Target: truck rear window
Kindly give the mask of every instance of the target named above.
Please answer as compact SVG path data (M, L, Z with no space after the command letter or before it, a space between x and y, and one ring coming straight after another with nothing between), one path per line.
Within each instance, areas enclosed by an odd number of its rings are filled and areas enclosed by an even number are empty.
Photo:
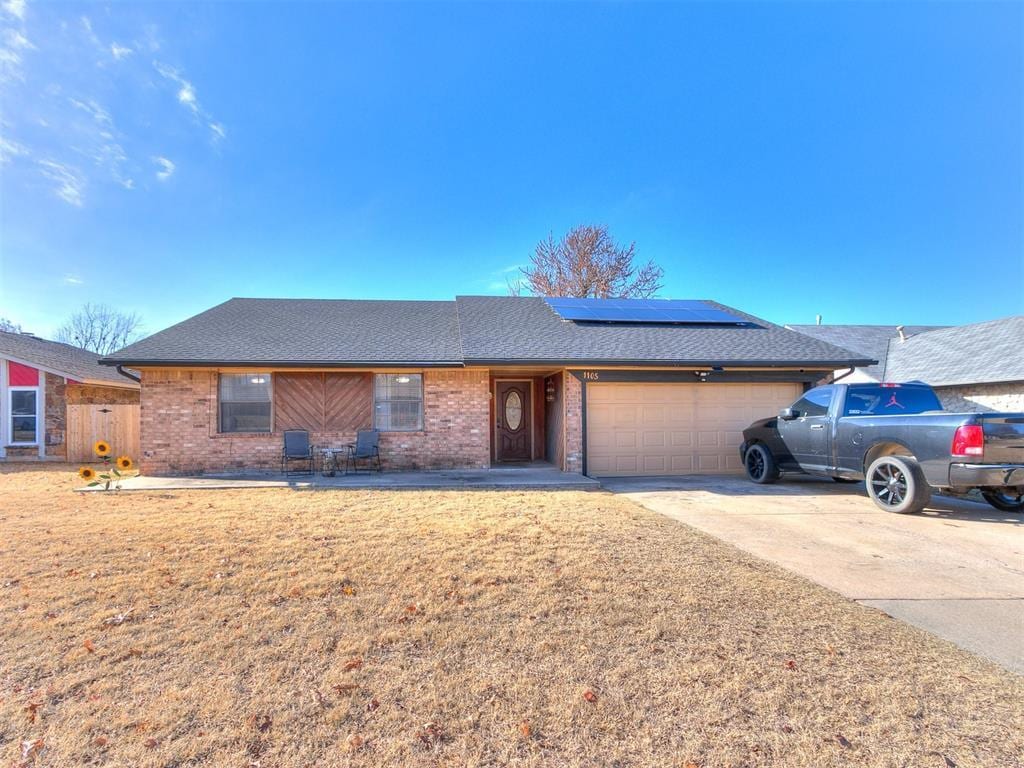
M912 414L943 409L933 390L922 388L868 386L850 387L847 392L843 416Z

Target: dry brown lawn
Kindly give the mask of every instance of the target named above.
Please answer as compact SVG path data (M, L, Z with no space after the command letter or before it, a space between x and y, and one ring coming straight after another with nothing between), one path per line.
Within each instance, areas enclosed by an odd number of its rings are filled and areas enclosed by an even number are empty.
M682 525L603 493L555 492L203 491L78 494L70 467L4 466L0 475L0 765L83 766L616 766L1020 766L1024 749L1024 685L1022 679L873 610L855 604Z

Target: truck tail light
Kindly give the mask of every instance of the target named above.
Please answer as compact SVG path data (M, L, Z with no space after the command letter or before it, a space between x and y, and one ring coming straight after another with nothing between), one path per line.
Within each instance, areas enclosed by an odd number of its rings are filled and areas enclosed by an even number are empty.
M963 425L957 428L952 441L951 452L952 456L982 456L984 449L984 436L983 427L979 425Z

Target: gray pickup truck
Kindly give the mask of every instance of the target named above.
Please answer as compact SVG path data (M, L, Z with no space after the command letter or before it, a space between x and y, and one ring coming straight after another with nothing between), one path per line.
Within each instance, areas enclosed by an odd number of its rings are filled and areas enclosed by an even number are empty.
M1024 509L1024 413L954 413L943 411L935 392L926 384L836 384L814 387L778 416L759 420L745 430L740 452L748 478L757 483L773 483L785 471L832 477L838 482L864 481L868 495L883 510L900 513L918 512L929 503L933 490L960 497L977 488L988 503L1001 511L1020 512Z

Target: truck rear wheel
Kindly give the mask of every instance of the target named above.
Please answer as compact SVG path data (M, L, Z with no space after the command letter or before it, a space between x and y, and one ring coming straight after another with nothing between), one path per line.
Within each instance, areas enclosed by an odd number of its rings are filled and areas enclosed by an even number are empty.
M982 491L983 498L993 507L1001 511L1019 513L1024 512L1024 494L1016 494L1012 492L994 491Z
M760 443L755 443L748 448L744 456L744 465L748 478L753 482L760 484L774 483L779 477L780 473L771 451L764 445Z
M918 512L926 506L931 498L931 491L917 462L910 457L896 456L881 456L872 463L867 470L865 483L868 494L878 507L886 511L902 514L908 514Z

